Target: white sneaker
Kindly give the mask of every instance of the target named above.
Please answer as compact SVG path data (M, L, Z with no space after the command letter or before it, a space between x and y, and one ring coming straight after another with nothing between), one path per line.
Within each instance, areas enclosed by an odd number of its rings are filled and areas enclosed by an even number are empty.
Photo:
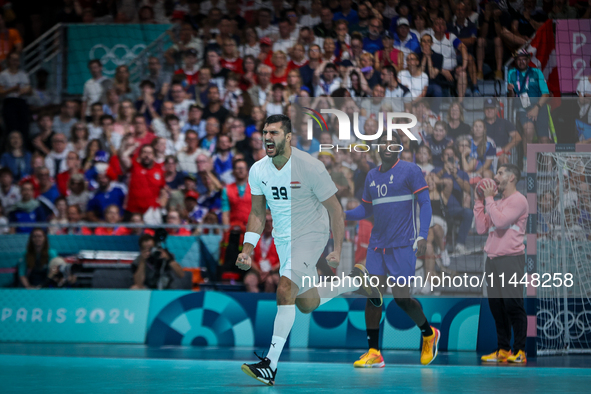
M450 266L451 262L449 255L446 249L444 249L441 253L440 255L443 266L448 267Z
M465 255L470 253L466 247L462 244L460 244L458 243L455 248L454 250L454 254L457 255Z
M430 294L431 292L431 285L429 280L426 280L423 285L424 286L420 289L420 293L424 295Z

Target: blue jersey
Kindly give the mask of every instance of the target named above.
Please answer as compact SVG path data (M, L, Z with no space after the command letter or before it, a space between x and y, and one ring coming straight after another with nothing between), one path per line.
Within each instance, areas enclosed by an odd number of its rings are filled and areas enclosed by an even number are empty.
M382 167L371 169L366 178L362 201L372 204L374 220L374 224L369 243L368 249L402 247L411 246L418 235L416 225L416 211L417 205L416 194L428 188L421 170L416 164L398 160L392 169L383 173L378 170Z

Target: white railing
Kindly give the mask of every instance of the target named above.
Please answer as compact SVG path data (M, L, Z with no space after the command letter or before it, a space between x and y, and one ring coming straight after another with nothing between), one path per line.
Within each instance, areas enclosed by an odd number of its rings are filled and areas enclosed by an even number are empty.
M179 26L174 25L170 29L163 33L143 50L133 59L126 64L129 68L130 76L130 82L139 83L144 77L148 75L148 59L151 57L156 57L160 60L162 67L162 72L170 73L174 73L175 69L174 65L171 66L167 64L164 55L165 53L174 43L171 37L173 35L178 35ZM178 63L180 63L180 59L178 59Z
M31 78L39 69L44 68L49 72L50 76L48 83L48 88L53 90L61 99L64 83L64 69L65 65L64 60L66 47L65 32L66 26L62 24L57 24L50 29L30 44L23 50L21 60L23 69Z

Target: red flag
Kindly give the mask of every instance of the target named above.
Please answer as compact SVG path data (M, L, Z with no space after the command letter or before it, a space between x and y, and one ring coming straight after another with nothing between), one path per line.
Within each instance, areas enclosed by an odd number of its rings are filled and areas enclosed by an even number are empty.
M542 71L546 79L549 90L554 97L561 97L560 86L557 64L555 49L555 37L553 27L553 21L549 19L538 29L527 50L532 54L531 62Z

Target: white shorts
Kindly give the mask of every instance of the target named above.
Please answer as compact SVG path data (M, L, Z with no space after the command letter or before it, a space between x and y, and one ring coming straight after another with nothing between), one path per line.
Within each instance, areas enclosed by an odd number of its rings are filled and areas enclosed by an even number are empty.
M430 227L432 227L435 225L440 225L442 228L444 232L444 236L447 235L447 229L448 231L447 223L445 219L439 216L435 215L433 215L431 220Z
M288 278L299 287L298 295L303 293L313 287L314 283L318 284L319 280L316 266L326 246L329 239L329 234L310 233L297 238L291 242L275 244L280 261L280 276L284 276Z

